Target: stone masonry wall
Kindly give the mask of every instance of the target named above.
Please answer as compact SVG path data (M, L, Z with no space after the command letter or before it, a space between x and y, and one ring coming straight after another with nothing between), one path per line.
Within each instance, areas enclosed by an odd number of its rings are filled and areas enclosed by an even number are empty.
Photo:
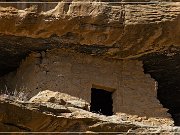
M5 77L7 84L8 89L16 89L21 90L30 91L31 95L35 95L40 91L48 89L50 90L63 92L83 99L90 103L91 97L91 89L92 87L105 89L113 92L113 110L116 114L120 113L124 113L132 115L144 116L151 117L157 117L168 118L171 116L167 113L167 109L163 108L156 97L157 93L157 84L155 80L151 78L149 74L144 74L142 62L135 60L115 60L111 59L99 58L96 56L88 56L84 54L79 54L71 52L62 51L54 50L38 53L33 53L23 61L16 73L11 73Z

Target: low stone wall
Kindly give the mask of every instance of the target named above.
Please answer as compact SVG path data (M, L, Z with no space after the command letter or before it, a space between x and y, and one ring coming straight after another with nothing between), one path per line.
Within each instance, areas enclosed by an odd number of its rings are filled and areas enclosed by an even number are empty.
M22 63L16 73L11 73L5 77L7 87L10 89L15 89L30 92L31 96L35 95L40 91L48 89L53 91L57 91L69 94L83 99L90 103L91 101L91 87L100 88L113 91L113 112L117 114L124 113L131 115L135 115L143 117L150 117L167 118L171 119L169 114L167 113L167 109L162 107L162 106L157 98L157 82L151 78L149 74L144 74L142 62L135 60L118 60L102 58L98 58L97 56L90 56L83 54L78 54L76 53L57 50L52 50L47 52L35 53L30 54Z

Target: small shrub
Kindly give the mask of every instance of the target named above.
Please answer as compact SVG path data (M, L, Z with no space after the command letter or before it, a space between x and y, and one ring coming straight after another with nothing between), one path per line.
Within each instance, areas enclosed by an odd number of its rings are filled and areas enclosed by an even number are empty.
M22 102L24 102L28 101L28 95L30 94L30 90L29 92L28 89L24 87L20 88L17 90L18 89L12 90L10 90L6 87L8 86L5 86L5 90L0 90L0 98L11 100Z

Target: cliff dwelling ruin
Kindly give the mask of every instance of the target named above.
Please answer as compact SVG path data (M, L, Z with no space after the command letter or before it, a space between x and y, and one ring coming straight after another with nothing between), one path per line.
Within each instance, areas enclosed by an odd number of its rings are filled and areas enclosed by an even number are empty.
M0 122L0 129L8 129L11 125L21 131L40 131L44 123L43 119L52 120L57 127L53 127L49 124L46 126L49 131L56 131L58 128L64 131L63 126L59 126L57 119L62 119L65 121L59 123L65 123L67 131L73 130L82 131L88 129L88 131L100 129L98 122L103 119L103 124L108 121L112 129L114 123L116 130L121 129L118 122L126 122L139 123L139 127L143 124L148 127L155 126L180 126L180 62L179 48L180 42L180 3L176 2L164 3L113 3L107 0L98 2L90 1L87 3L79 3L75 0L71 0L70 2L62 1L50 4L44 3L0 3L0 110L0 114L3 118ZM21 122L18 126L17 120L9 121L11 114L7 113L13 108L12 106L20 107L17 110L21 110L23 105L28 114L32 114L30 119L34 120L33 116L38 116L41 126L30 124ZM125 124L122 131L127 131L138 127L129 127ZM21 100L14 101L14 96L19 93ZM17 111L17 118L23 119ZM4 117L6 113L8 117Z
M138 60L118 60L107 58L103 58L64 50L64 51L55 49L49 51L38 53L32 53L24 60L22 62L17 70L17 71L11 73L4 76L4 80L8 89L13 90L17 89L24 90L27 94L29 91L29 96L31 97L35 95L40 91L47 90L57 91L68 94L72 96L78 97L86 101L90 104L90 111L101 114L107 115L107 116L120 113L126 113L132 115L137 115L143 117L145 116L148 117L171 118L170 114L167 113L168 109L164 108L162 106L157 98L157 89L158 83L148 74L144 74L143 63Z

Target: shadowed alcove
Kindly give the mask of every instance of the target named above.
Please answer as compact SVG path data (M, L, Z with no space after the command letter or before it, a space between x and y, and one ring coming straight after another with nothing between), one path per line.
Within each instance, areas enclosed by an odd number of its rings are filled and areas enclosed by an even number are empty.
M144 66L144 72L150 74L152 78L154 78L158 83L157 97L163 106L164 107L169 109L168 113L169 112L171 114L176 126L180 126L180 82L179 84L180 78L180 59L179 52L167 52L169 53L155 54L151 54L144 57L144 62L143 60Z
M91 106L90 111L93 112L109 116L113 115L113 105L112 92L111 92L101 89L92 88L91 91Z

